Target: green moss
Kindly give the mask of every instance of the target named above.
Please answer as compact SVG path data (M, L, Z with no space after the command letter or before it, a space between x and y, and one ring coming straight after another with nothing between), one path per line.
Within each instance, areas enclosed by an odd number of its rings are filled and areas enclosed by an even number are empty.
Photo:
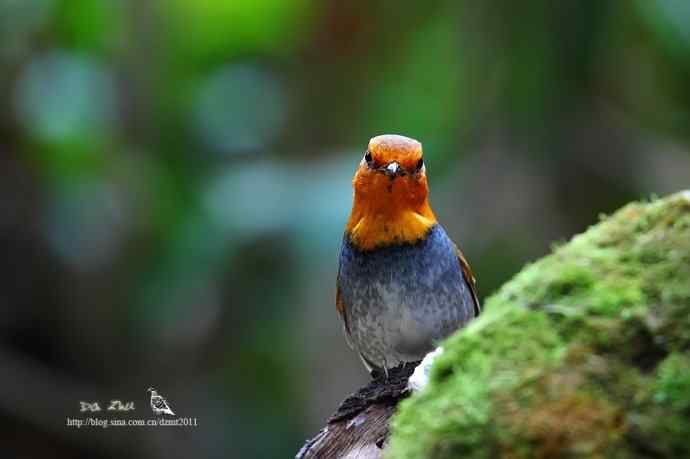
M669 406L672 410L681 412L687 411L690 416L690 382L690 356L674 353L662 362L657 372L657 378L655 386L654 400L660 404Z
M446 341L444 354L435 362L430 383L425 390L403 402L394 421L387 458L461 458L606 457L625 458L654 456L680 457L689 455L690 415L690 192L651 202L630 204L560 247L551 254L525 268L486 302L484 315Z

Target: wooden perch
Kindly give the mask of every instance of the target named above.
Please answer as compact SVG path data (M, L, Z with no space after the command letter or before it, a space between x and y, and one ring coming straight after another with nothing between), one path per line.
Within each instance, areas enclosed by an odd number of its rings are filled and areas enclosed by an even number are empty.
M343 401L339 408L328 421L326 426L314 437L307 441L296 457L297 459L320 458L338 458L355 457L361 459L378 459L387 440L389 431L389 421L393 414L399 401L408 396L407 385L408 380L418 363L409 363L389 370L388 377L382 373L375 373L371 382Z

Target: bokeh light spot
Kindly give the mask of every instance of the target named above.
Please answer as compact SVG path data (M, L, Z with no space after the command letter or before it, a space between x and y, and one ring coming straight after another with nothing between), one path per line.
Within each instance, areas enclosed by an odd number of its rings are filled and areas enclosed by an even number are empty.
M209 77L202 87L196 104L195 117L196 130L204 143L213 151L224 154L253 152L266 147L276 136L285 122L287 101L283 89L277 80L270 74L249 66L232 66L223 69Z
M126 230L130 220L123 193L113 185L95 181L81 183L59 193L47 212L46 237L56 253L66 262L77 270L88 270L101 268L109 263L117 254L127 234Z
M115 104L114 83L110 74L94 60L62 51L55 51L36 58L28 64L18 82L15 100L15 107L19 120L30 133L45 141L60 142L83 135L93 136L93 131L102 132L115 117Z

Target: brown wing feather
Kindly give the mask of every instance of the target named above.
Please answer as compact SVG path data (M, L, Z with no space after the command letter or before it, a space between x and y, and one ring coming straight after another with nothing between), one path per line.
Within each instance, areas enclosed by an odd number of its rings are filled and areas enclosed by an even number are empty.
M351 334L347 316L347 312L345 306L341 300L339 285L336 285L336 310L341 319L343 323L343 329L346 341L349 347L354 348L351 340L350 335Z
M347 320L345 308L341 301L339 285L336 285L336 296L335 300L336 304L336 310L343 322L346 330L349 334L349 326Z
M463 273L467 283L470 288L474 300L475 306L475 317L479 315L481 311L481 307L477 296L476 287L476 280L472 272L468 263L460 249L455 245L455 251L457 256Z

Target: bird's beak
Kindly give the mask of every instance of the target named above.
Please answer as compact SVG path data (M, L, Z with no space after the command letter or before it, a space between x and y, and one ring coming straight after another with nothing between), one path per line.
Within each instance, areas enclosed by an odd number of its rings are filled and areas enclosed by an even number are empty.
M384 172L388 176L392 177L396 175L400 169L399 163L395 162L391 162L385 167Z

